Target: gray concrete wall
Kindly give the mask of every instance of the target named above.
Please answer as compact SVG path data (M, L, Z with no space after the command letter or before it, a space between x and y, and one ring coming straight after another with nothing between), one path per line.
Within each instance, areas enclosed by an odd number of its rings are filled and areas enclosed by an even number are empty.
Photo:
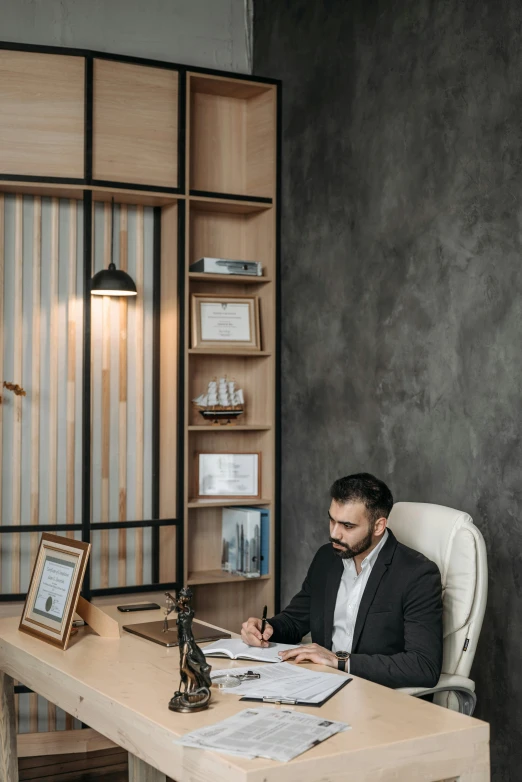
M83 48L175 62L183 64L247 73L251 71L250 42L248 4L243 0L0 0L0 40L33 44Z
M284 95L282 297L282 382L283 468L282 593L287 600L298 587L314 551L327 537L328 486L335 477L365 469L387 480L397 499L440 503L468 511L484 535L489 555L489 603L474 669L479 702L477 715L491 722L493 777L496 782L521 781L522 670L520 666L522 630L522 452L520 415L522 390L522 7L518 0L472 3L455 0L360 0L313 3L303 0L255 0L254 72L282 78Z

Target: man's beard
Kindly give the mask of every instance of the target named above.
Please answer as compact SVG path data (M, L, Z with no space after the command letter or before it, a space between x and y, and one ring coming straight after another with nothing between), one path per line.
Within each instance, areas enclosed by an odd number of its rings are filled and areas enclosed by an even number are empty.
M355 556L363 553L371 547L373 540L373 529L371 524L368 528L368 533L359 543L352 547L339 540L329 537L330 542L343 547L343 549L341 550L333 548L334 552L342 559L347 559L355 557Z

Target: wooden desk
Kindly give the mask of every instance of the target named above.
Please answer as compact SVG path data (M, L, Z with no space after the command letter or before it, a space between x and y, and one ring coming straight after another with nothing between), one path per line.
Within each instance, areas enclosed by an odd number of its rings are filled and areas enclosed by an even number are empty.
M168 649L126 633L118 640L102 639L83 627L65 652L18 632L18 618L0 619L0 780L16 782L16 740L8 716L13 713L12 679L18 680L128 751L131 782L163 782L165 774L179 782L361 782L437 782L441 780L480 782L489 781L489 725L357 678L320 709L298 707L304 711L349 723L353 729L330 739L286 764L261 759L249 760L174 745L175 738L200 726L212 724L247 707L234 695L215 692L209 710L189 716L168 711L168 701L178 685L179 649ZM147 612L139 617L104 608L123 623L161 618L161 612ZM215 669L245 665L214 658L211 663ZM266 704L263 708L280 708Z

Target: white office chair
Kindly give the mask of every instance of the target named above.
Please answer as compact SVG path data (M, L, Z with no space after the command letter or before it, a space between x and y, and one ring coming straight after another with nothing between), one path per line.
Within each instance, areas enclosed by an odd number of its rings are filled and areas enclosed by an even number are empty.
M485 544L481 534L468 514L451 508L432 504L407 502L397 502L393 508L387 524L400 542L422 553L438 565L442 576L443 598L443 660L442 673L436 687L432 689L414 688L400 688L402 692L418 697L434 693L434 703L469 715L473 714L476 703L475 683L468 678L475 653L485 611L487 596L487 560Z

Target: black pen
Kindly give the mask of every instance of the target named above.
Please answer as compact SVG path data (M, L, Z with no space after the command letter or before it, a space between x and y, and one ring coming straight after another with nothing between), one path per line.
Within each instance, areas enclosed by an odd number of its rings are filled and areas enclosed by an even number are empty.
M262 619L261 629L262 641L266 625L267 613L267 605L265 605L263 610Z

